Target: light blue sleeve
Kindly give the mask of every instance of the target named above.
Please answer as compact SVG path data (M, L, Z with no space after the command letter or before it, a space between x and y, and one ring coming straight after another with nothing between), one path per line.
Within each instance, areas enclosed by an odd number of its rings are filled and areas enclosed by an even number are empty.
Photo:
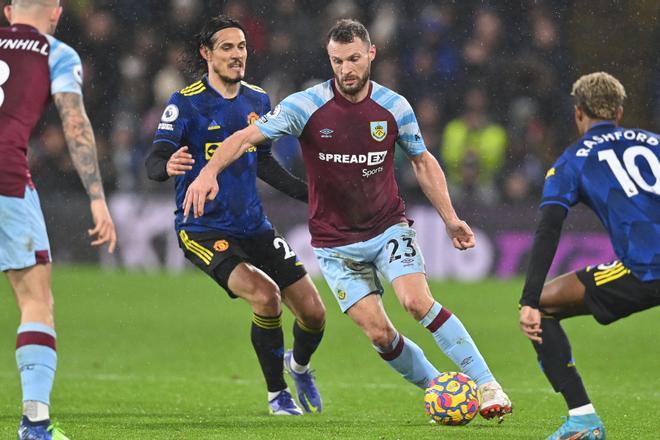
M315 112L333 97L330 82L328 81L301 92L290 95L268 113L262 116L256 124L264 136L271 140L275 140L287 135L299 137L303 131L310 117Z
M397 124L398 132L397 143L409 157L417 156L427 151L416 117L412 108L408 101L402 96L374 82L373 84L372 99L392 114Z
M50 44L49 63L51 82L51 94L67 92L74 93L82 95L82 64L79 56L74 49L62 42L51 36L47 35Z

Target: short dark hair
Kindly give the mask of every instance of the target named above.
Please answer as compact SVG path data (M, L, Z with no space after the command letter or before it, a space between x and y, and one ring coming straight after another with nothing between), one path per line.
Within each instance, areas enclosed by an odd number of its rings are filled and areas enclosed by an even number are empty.
M371 45L369 34L365 26L357 20L353 19L340 19L335 24L328 32L326 44L333 41L345 44L353 42L356 37L370 45Z
M200 32L195 35L195 45L196 61L195 65L192 69L193 73L201 73L206 72L207 66L207 62L201 55L198 50L202 47L206 47L213 50L213 37L218 31L229 28L237 28L241 30L247 38L247 34L240 22L227 15L221 14L220 15L210 18L203 26Z

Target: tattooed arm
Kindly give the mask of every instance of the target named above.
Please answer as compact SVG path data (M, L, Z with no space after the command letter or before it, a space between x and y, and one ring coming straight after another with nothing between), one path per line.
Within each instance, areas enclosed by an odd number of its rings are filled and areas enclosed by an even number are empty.
M94 134L83 104L82 95L74 93L56 93L53 97L61 118L64 132L72 160L86 190L91 200L104 199L104 193L98 163Z
M80 94L63 92L54 94L53 98L62 121L63 129L71 158L86 190L91 200L91 209L95 227L87 232L96 239L91 243L94 247L108 242L108 252L113 253L116 242L116 234L114 225L106 204L97 156L94 134Z

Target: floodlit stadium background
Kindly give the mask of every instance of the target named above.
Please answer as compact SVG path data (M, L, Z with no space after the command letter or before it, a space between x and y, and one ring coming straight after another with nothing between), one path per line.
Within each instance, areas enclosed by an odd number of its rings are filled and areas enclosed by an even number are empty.
M85 100L97 137L103 176L121 242L116 257L99 254L87 245L86 228L90 223L87 199L69 157L56 113L51 110L31 142L30 163L47 219L55 263L100 261L109 266L182 269L186 266L173 234L173 183L159 184L147 181L142 163L169 94L196 80L184 56L191 56L193 36L208 16L222 11L241 20L248 31L249 55L246 80L268 90L273 105L292 92L329 78L331 74L324 47L325 32L338 17L354 17L364 21L379 52L372 68L372 79L405 95L414 106L429 150L440 160L448 176L457 211L478 231L478 249L457 256L450 249L441 222L420 193L405 156L397 157L399 184L420 236L430 275L434 278L478 279L489 276L510 277L523 272L532 240L537 205L546 169L575 136L569 92L572 82L582 74L603 69L619 77L629 93L623 124L657 131L660 127L660 3L650 0L618 2L582 0L528 1L390 1L348 0L320 1L281 0L217 1L187 0L64 0L65 14L56 35L80 52L85 68ZM552 273L604 261L614 256L605 234L593 214L579 209L570 215ZM264 187L262 192L268 215L286 236L314 274L316 268L306 229L306 206ZM294 173L303 173L296 139L283 139L274 146L275 156Z

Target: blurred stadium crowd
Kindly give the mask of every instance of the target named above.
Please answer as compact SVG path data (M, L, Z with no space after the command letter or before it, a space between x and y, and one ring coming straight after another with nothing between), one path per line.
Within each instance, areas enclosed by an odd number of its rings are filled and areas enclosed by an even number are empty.
M170 191L169 185L153 186L145 177L143 162L161 113L170 94L195 80L193 36L208 15L223 12L241 20L248 32L249 57L246 80L268 90L273 106L290 93L329 78L331 73L324 47L326 30L340 17L355 17L366 23L378 52L372 71L372 79L406 96L414 107L428 147L444 166L455 201L485 204L535 204L548 166L575 135L568 92L573 81L587 70L608 70L621 76L634 105L627 122L657 131L660 126L660 38L657 2L640 0L623 3L623 11L613 11L609 2L579 0L529 1L485 1L267 0L206 1L200 0L65 0L65 16L56 35L79 51L85 67L85 101L95 130L108 192ZM35 180L43 198L53 191L73 194L83 191L70 160L55 112L50 113L33 139L30 158ZM277 158L296 173L303 173L296 139L282 139L274 149ZM398 157L399 183L410 202L421 196L407 160ZM608 37L611 26L635 26L630 49ZM588 40L597 39L598 50ZM607 63L589 64L607 58Z

